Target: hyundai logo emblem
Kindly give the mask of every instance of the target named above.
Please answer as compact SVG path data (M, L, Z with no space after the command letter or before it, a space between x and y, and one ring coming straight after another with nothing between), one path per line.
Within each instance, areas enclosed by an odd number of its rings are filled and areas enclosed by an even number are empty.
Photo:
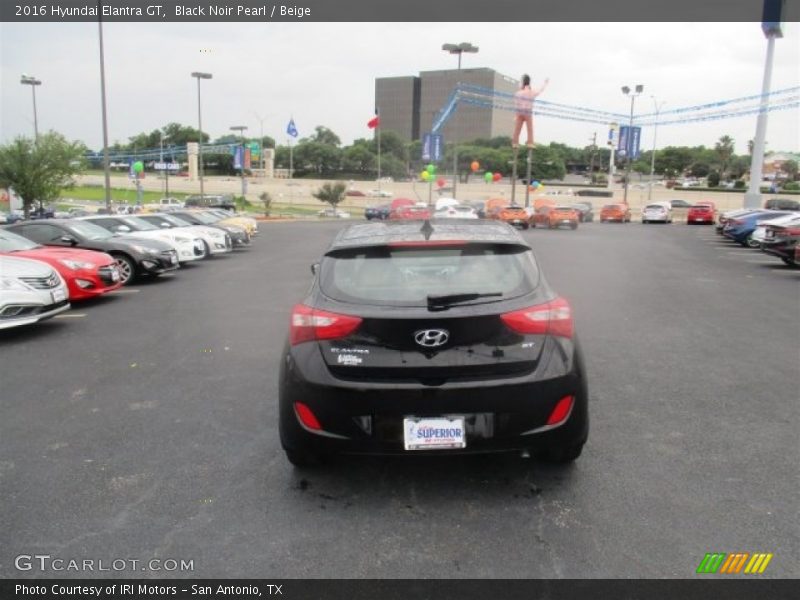
M422 330L415 332L414 337L417 344L426 348L432 348L441 346L447 343L449 339L449 332L442 329L431 329L427 330Z

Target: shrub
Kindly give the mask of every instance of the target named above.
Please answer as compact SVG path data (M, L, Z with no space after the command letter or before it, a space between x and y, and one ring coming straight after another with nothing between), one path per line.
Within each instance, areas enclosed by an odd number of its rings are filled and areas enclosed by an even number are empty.
M782 189L785 191L800 191L800 183L796 182L788 182L784 184Z
M715 171L711 171L707 177L707 187L718 187L720 180L720 174Z
M734 189L744 189L745 187L745 181L740 179L735 181L734 185Z
M272 199L270 194L267 192L263 192L259 195L259 199L262 203L264 208L264 214L266 217L270 217Z

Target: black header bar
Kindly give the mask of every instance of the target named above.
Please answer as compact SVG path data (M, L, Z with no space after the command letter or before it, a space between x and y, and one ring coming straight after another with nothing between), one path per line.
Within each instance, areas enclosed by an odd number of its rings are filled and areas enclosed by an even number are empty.
M145 0L1 0L0 5L0 22L91 22L100 19L110 22L423 22L723 22L762 22L765 0L495 0L487 3L462 0L298 0L294 2L276 2L271 0ZM787 2L783 21L799 21L798 2Z

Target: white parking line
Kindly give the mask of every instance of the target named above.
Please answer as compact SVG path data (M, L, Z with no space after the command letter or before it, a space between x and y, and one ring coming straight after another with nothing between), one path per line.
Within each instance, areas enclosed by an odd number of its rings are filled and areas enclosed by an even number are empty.
M772 265L776 265L776 260L764 259L761 260L748 260L745 262L752 264L768 265L768 264Z
M121 294L129 294L138 293L142 290L139 289L127 288L122 288L109 292L108 295Z
M87 316L87 314L85 313L65 313L63 314L57 315L54 317L55 319L76 318L82 318Z
M788 267L782 268L779 267L777 268L770 269L770 271L775 272L786 273L794 275L800 275L800 270L794 269Z

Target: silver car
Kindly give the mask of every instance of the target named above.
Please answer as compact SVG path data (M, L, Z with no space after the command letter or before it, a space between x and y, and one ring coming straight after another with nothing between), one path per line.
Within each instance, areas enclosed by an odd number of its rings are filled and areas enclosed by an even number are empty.
M32 324L52 317L70 308L67 286L59 274L46 263L35 260L6 256L0 256L0 329Z

